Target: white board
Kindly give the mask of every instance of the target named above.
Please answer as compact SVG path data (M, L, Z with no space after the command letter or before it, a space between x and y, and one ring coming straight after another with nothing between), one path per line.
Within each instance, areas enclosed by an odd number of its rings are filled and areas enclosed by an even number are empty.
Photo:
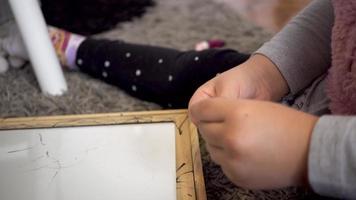
M171 200L176 199L176 182L175 129L174 123L155 123L150 124L124 125L37 129L0 131L0 200L118 200L122 199L127 200L145 199L154 200Z

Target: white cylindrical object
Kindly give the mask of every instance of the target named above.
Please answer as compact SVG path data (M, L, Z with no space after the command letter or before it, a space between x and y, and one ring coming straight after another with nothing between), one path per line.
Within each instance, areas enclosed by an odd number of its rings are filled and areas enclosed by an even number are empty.
M62 69L61 68L53 47L48 33L46 24L38 2L37 0L9 0L11 8L16 20L26 48L40 86L43 93L51 95L60 95L67 91L67 86Z

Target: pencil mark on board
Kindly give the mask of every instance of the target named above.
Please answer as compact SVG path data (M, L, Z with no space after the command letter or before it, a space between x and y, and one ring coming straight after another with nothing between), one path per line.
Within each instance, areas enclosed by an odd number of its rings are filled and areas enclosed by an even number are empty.
M20 149L13 150L6 152L9 153L16 153L31 150L29 149L33 149L33 147L26 147L28 148Z
M43 142L43 137L41 133L37 134L39 135L40 144L43 146L47 145Z

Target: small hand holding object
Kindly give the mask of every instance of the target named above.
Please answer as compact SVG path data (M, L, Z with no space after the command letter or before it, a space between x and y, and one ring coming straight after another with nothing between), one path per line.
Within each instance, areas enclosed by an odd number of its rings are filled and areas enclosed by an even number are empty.
M304 184L307 180L307 163L309 142L313 128L318 118L312 115L297 111L279 104L265 101L247 100L233 100L225 98L210 98L199 101L190 107L190 119L195 123L206 143L207 148L213 161L220 165L223 171L232 182L239 186L252 189L269 189Z
M199 88L197 90L191 99L189 104L192 105L201 100L214 97L223 97L233 99L254 99L270 101L276 101L281 99L288 91L288 87L286 82L277 68L269 59L262 55L254 55L246 62L221 74L207 82Z

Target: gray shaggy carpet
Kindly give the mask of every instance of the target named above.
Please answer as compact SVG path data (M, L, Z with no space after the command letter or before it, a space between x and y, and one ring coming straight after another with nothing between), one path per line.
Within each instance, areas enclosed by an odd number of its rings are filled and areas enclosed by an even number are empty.
M121 24L113 30L97 36L102 38L121 39L131 42L165 46L184 50L193 48L194 44L198 41L211 38L221 38L227 41L228 47L237 49L244 52L251 52L257 49L262 43L270 38L270 34L266 33L262 30L239 18L235 12L224 5L216 3L212 0L156 0L157 6L150 9L144 17L128 23ZM14 117L94 113L133 111L156 110L161 108L153 103L145 102L131 97L116 87L111 86L78 72L65 72L69 87L69 91L65 95L58 97L48 97L41 94L31 67L27 66L23 69L13 69L0 76L0 117ZM211 162L202 144L202 153L208 200L220 199L224 200L245 199L302 199L311 197L309 192L296 188L289 188L281 190L265 191L252 191L236 187L229 182L223 174L218 166Z

